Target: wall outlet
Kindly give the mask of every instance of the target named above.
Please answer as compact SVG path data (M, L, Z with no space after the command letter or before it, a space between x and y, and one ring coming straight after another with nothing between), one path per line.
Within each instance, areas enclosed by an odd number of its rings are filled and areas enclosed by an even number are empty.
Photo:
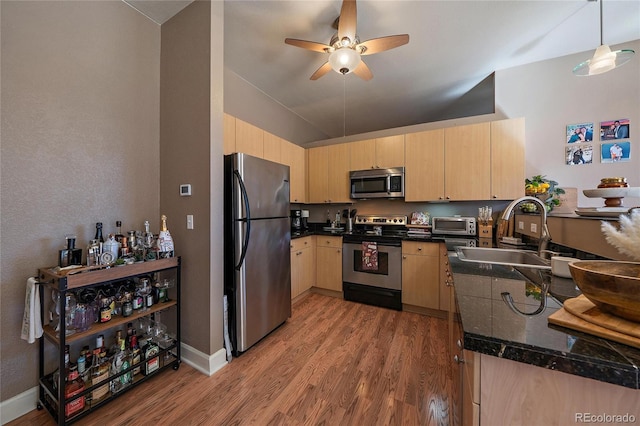
M194 220L193 215L187 215L186 219L187 221L187 229L194 229Z
M531 223L530 230L533 233L537 233L537 224L535 223Z
M518 221L518 229L520 230L524 230L524 222L522 221Z

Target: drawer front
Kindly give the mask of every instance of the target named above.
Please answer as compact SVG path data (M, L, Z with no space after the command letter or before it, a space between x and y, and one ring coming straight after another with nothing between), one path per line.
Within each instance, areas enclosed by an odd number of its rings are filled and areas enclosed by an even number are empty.
M327 247L342 248L342 237L325 236L319 235L317 236L316 245L318 247Z
M303 249L312 246L312 237L308 236L310 237L296 238L298 239L292 239L290 244L291 250L291 251L295 251Z
M414 255L439 256L439 243L419 242L407 241L403 241L402 246L402 254Z

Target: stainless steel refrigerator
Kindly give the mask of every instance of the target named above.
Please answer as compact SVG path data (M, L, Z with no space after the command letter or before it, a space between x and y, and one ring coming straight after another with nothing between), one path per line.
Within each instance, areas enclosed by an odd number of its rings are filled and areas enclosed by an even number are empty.
M245 351L283 323L291 316L290 232L289 203L289 167L241 153L225 156L224 178L225 222L225 293L228 305L228 329L233 354L238 354Z

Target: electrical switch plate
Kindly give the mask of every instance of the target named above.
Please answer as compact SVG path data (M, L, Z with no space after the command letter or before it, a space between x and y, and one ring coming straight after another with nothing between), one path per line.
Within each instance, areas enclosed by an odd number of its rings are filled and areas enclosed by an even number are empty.
M522 221L518 221L518 229L520 230L524 230L524 222Z
M531 223L531 225L530 229L532 233L537 233L537 224L533 223Z
M187 229L194 229L194 222L193 215L187 215Z

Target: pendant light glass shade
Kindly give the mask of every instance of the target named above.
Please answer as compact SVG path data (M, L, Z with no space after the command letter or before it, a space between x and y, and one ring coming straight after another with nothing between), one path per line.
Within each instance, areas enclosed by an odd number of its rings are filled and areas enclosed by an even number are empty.
M574 67L573 72L576 76L588 76L601 74L616 68L628 62L633 56L635 52L629 49L620 50L612 52L608 45L601 45L596 50L592 58Z
M357 67L361 60L360 54L355 50L351 48L347 47L342 47L332 52L329 57L329 62L333 70L339 73L343 74L347 74L353 71Z
M625 49L612 52L608 45L603 44L602 13L603 8L602 3L603 0L599 0L600 4L600 40L601 44L596 50L592 58L577 65L572 71L575 76L589 76L601 74L616 68L626 63L631 59L635 52L630 49Z

